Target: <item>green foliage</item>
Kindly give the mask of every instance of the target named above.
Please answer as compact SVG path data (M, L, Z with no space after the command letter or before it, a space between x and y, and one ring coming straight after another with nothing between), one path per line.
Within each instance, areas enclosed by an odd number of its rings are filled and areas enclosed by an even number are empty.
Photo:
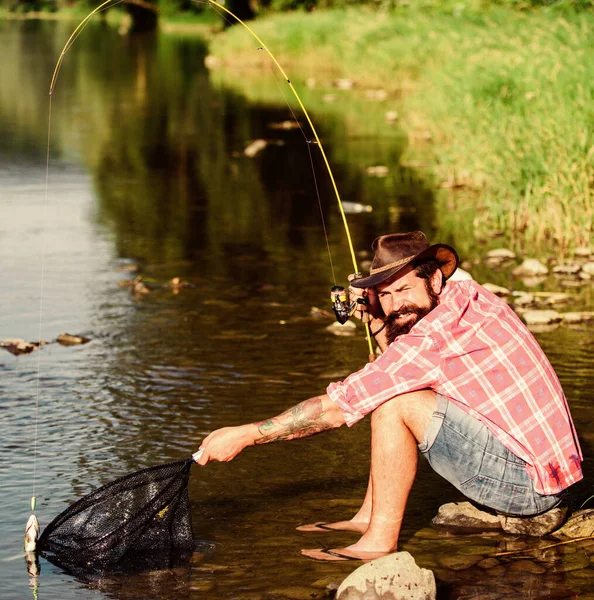
M382 88L402 98L399 109L411 140L409 156L434 162L434 173L445 189L456 188L459 192L441 192L441 219L455 232L465 231L468 236L486 238L499 231L512 235L519 244L565 247L590 244L594 229L594 15L588 12L560 13L557 6L518 12L502 5L479 9L469 3L454 10L447 4L428 10L425 4L399 8L383 14L367 9L341 9L271 16L253 25L258 33L283 61L305 77L342 77L354 80L356 88ZM214 42L213 53L231 61L233 55L246 59L251 41L239 31L232 31ZM429 136L432 144L414 142Z

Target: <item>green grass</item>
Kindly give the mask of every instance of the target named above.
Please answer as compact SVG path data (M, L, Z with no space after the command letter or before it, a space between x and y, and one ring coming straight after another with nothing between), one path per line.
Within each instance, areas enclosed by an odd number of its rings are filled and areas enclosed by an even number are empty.
M254 22L252 27L284 66L304 77L348 77L364 88L382 88L401 97L402 122L411 139L409 156L431 159L436 180L455 182L458 191L440 191L441 220L453 230L484 239L502 232L510 234L518 247L565 250L592 242L594 215L594 13L575 10L568 4L522 11L503 6L459 2L433 7L430 3L398 8L388 12L357 9L275 14ZM263 53L252 52L254 41L243 29L234 28L212 41L211 52L226 62L249 66L264 60ZM433 142L415 143L415 139L429 136Z

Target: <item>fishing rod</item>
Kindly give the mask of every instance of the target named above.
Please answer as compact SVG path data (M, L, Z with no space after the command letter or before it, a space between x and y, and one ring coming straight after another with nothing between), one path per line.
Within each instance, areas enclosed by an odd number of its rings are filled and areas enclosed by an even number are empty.
M245 28L257 41L260 49L266 52L290 88L310 128L327 170L338 205L347 238L348 246L356 278L361 276L359 272L346 215L334 176L324 148L309 114L292 82L276 58L260 37L241 19L227 8L215 0L201 0L212 7L231 17ZM49 105L45 188L46 208L48 193L52 100L60 71L66 54L86 26L97 13L122 3L125 0L106 0L89 13L75 29L63 47L53 72L49 88ZM39 530L39 523L35 515L36 503L35 481L36 483L37 429L39 398L39 383L40 367L38 361L37 376L38 382L35 417L34 470L33 493L30 503L32 513L27 523L25 538L25 550L28 554L28 562L34 552ZM335 285L331 290L331 298L332 308L339 323L343 324L352 316L359 306L367 304L365 299L351 300L347 289L342 286ZM369 361L373 361L375 357L368 320L363 319L369 351ZM40 296L40 330L43 310L43 255L42 257L41 291ZM307 140L312 166L311 150L314 140ZM32 575L37 576L37 570L31 565ZM317 192L317 183L314 169L314 179ZM328 241L324 224L324 232Z

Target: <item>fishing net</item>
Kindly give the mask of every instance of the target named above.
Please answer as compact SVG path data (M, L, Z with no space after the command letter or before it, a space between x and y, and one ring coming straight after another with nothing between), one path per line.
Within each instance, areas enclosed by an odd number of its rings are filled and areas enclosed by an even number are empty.
M44 530L38 541L38 550L42 555L55 564L71 572L92 571L125 571L169 567L192 552L194 544L187 486L193 459L147 468L120 478L86 495L57 516Z

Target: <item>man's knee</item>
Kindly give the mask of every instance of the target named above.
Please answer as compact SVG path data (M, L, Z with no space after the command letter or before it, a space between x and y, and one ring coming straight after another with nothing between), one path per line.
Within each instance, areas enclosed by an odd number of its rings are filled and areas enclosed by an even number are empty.
M402 421L420 443L437 406L437 393L429 388L417 391L399 395L388 401L376 409L372 415L372 423L378 424L386 418L391 419L396 418Z

